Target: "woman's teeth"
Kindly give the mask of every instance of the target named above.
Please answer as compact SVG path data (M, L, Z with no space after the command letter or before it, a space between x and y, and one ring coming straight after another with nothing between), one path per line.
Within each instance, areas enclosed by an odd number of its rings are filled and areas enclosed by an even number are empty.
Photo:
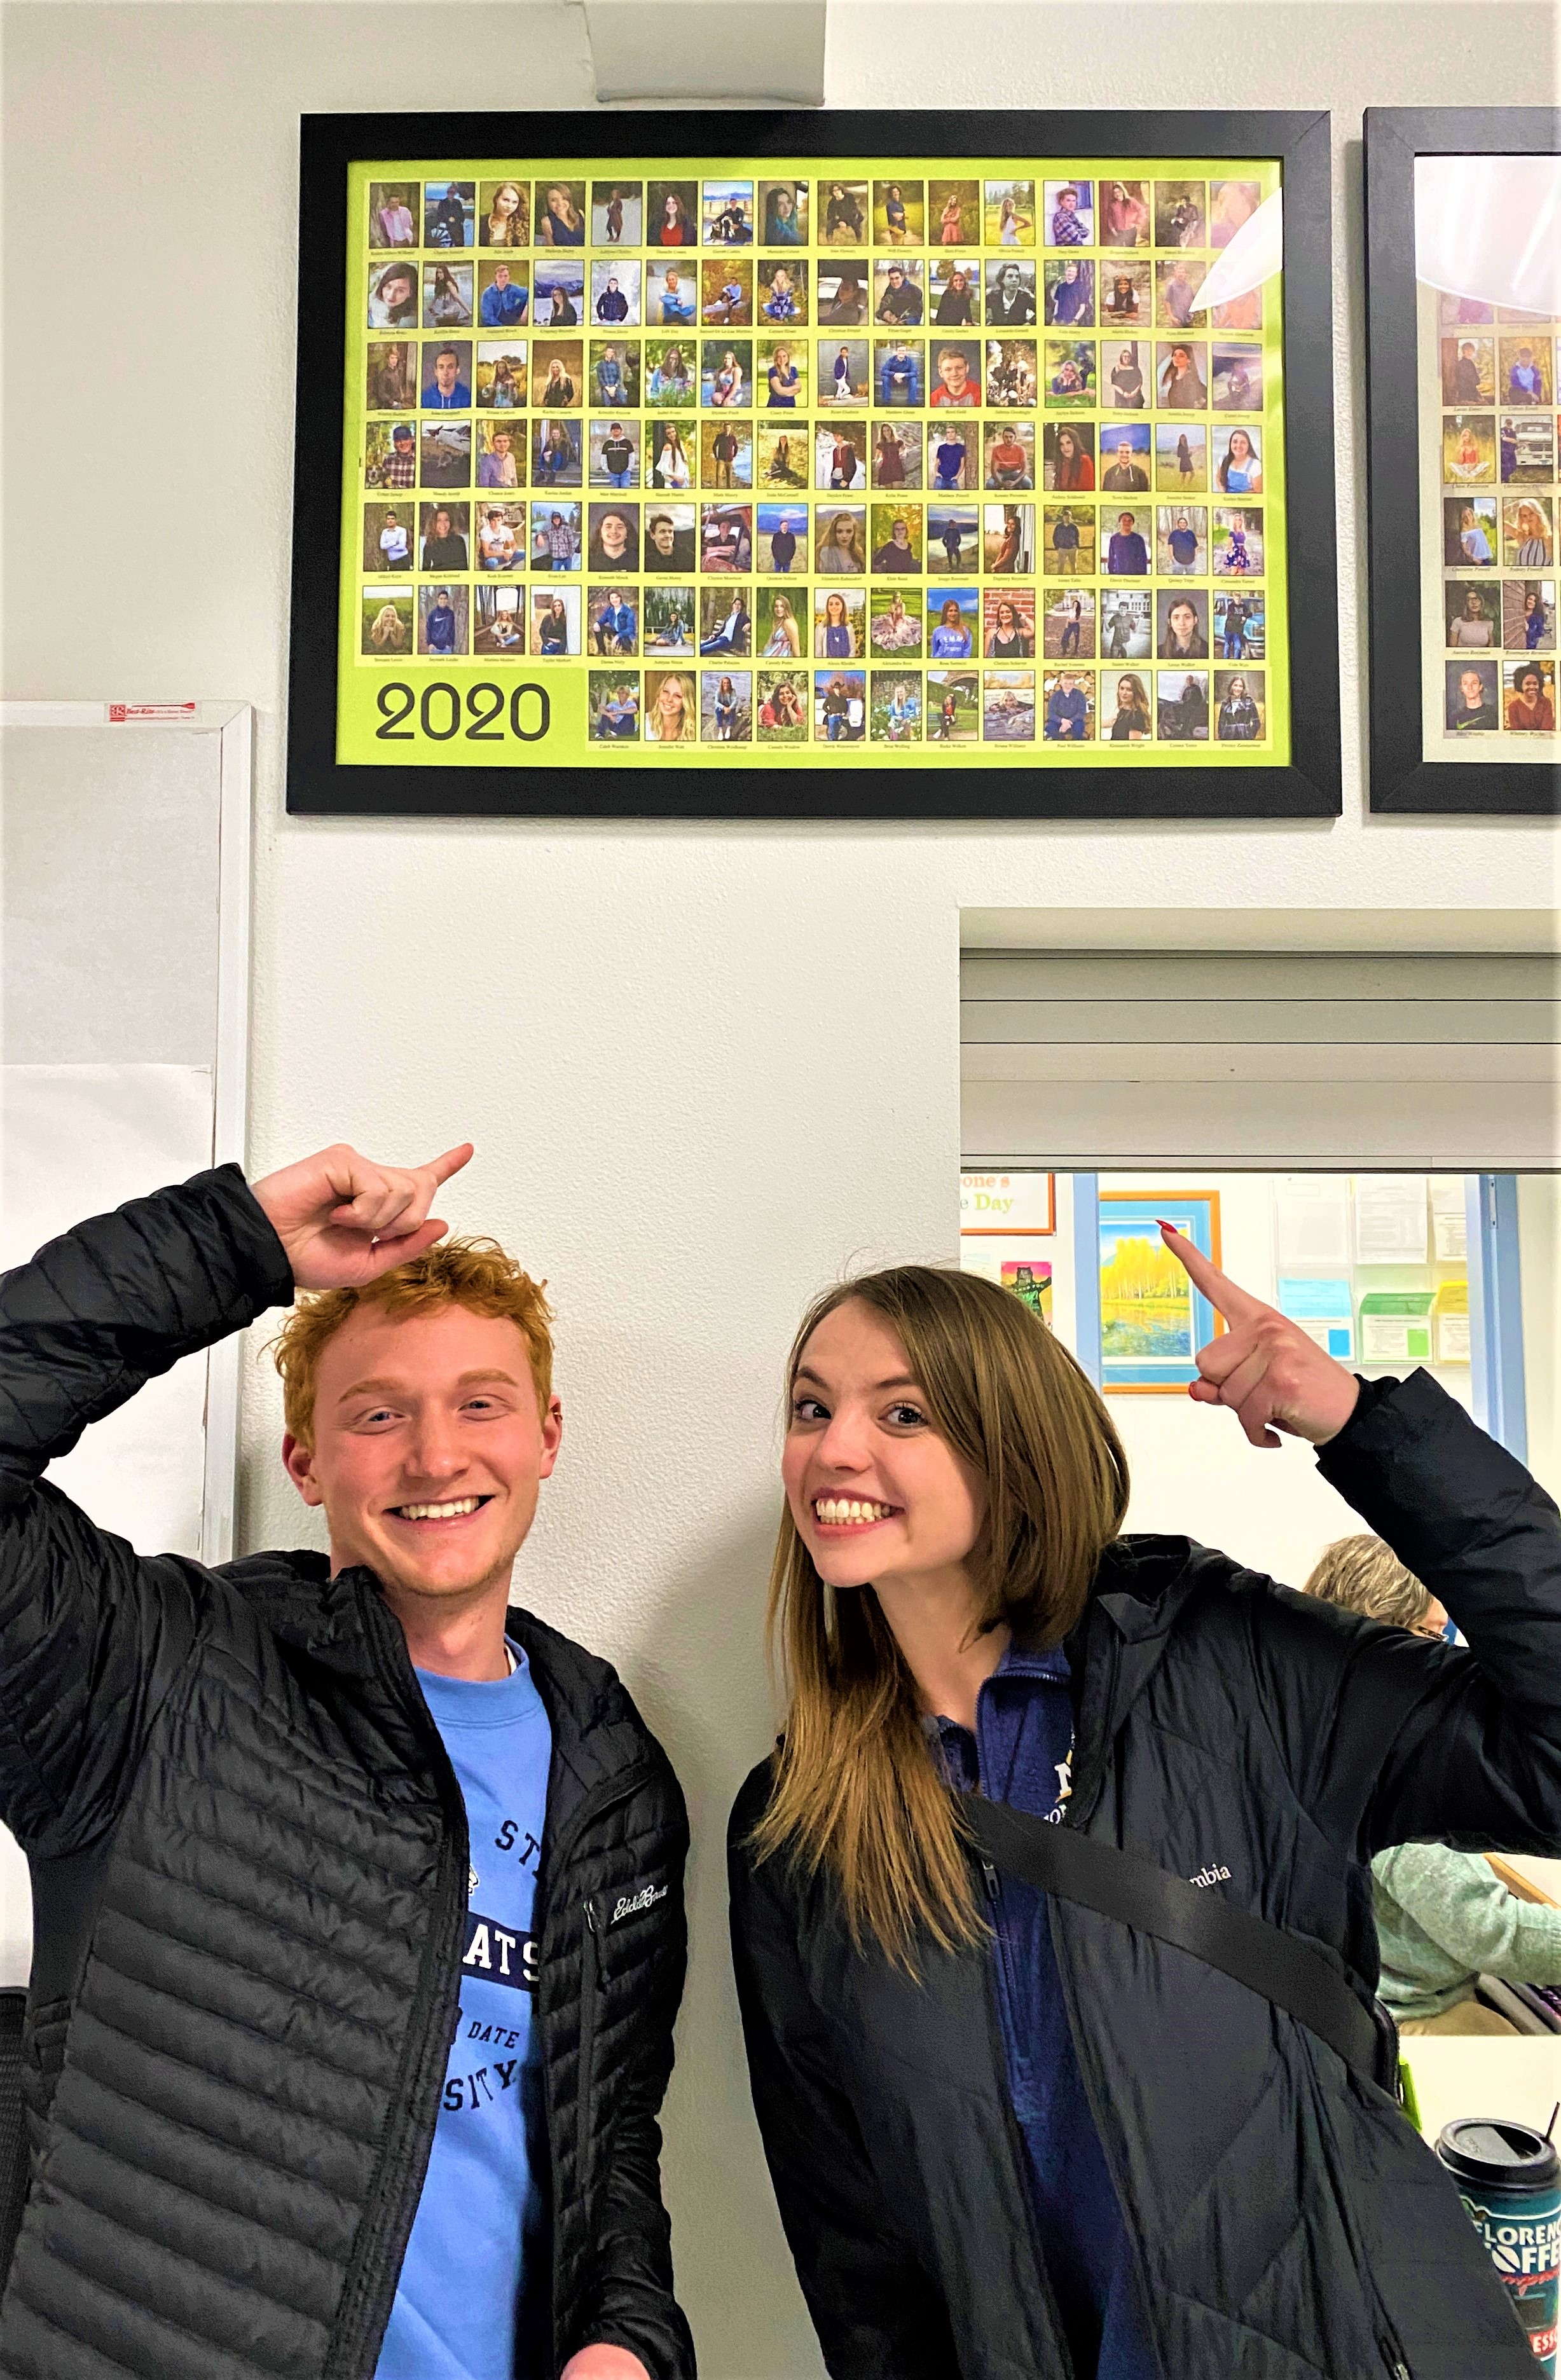
M405 1504L397 1509L400 1516L407 1520L430 1520L441 1521L465 1516L476 1512L485 1500L479 1496L439 1503Z
M841 1499L816 1499L815 1504L816 1516L819 1523L828 1525L850 1525L875 1523L889 1517L893 1508L875 1502Z

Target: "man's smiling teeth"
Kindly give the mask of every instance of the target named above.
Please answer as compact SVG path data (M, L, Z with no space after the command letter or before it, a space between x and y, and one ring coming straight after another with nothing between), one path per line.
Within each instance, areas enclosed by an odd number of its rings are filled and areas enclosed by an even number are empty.
M475 1512L486 1500L481 1497L470 1497L466 1499L438 1503L408 1503L395 1509L399 1517L408 1520L448 1520Z
M815 1500L817 1520L827 1525L864 1524L888 1519L893 1508L879 1503L853 1500L822 1498Z

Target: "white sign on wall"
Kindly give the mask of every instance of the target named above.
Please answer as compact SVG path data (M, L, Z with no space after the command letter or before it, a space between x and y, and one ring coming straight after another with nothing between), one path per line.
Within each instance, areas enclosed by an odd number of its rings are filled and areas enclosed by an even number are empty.
M1053 1235L1056 1227L1055 1176L1050 1172L1015 1170L998 1172L962 1172L960 1185L960 1225L962 1236L1030 1237Z

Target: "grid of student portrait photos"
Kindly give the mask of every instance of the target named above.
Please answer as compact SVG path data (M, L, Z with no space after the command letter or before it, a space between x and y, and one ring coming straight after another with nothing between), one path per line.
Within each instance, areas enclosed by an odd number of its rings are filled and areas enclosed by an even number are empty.
M1202 286L1279 181L1278 164L1047 160L716 164L708 169L519 159L353 169L340 758L405 760L401 742L380 742L384 669L502 683L506 668L546 686L553 726L544 758L770 761L786 751L936 766L951 752L995 765L1285 765L1289 755L1280 277L1242 286L1238 249L1221 302L1202 302ZM442 741L445 762L489 758Z
M1555 753L1557 530L1561 320L1508 310L1422 285L1420 314L1423 578L1427 642L1426 748L1442 759L1455 745L1484 757L1517 759Z

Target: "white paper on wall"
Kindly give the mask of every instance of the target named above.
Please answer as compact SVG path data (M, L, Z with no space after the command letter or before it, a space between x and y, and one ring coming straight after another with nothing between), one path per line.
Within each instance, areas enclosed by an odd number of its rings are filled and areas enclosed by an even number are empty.
M1426 1262L1428 1253L1427 1178L1424 1174L1371 1174L1355 1178L1355 1261L1363 1264L1414 1264Z
M1458 1175L1431 1176L1429 1192L1434 1255L1437 1261L1466 1262L1468 1252L1467 1201L1465 1177Z
M1348 1265L1349 1260L1348 1182L1346 1176L1317 1174L1281 1176L1276 1186L1274 1211L1277 1269L1296 1265Z

